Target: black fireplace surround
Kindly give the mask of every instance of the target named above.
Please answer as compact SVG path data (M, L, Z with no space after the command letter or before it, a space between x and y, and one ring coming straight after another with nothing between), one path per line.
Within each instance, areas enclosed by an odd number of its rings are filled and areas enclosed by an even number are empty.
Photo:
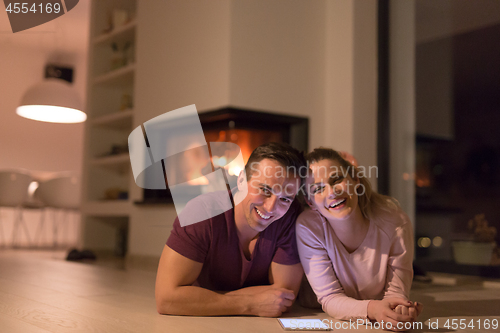
M199 113L200 122L206 138L206 142L214 141L218 141L213 139L215 133L222 133L234 131L244 131L254 144L253 150L259 145L271 141L275 141L287 143L300 151L308 152L308 143L309 121L307 117L302 117L230 107ZM143 205L156 204L169 204L173 203L172 197L167 185L167 190L161 190L143 189L143 201L136 201L135 204ZM269 135L263 137L262 133L268 133ZM227 141L229 142L231 138L229 137Z

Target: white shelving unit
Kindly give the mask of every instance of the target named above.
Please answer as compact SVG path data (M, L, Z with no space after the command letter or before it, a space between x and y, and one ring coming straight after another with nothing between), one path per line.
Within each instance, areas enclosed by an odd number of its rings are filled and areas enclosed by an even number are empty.
M134 109L128 109L122 111L97 117L91 120L92 124L97 126L120 129L130 129L132 126Z
M130 206L127 201L115 200L102 200L100 201L91 201L87 203L82 212L82 213L87 214L92 216L111 217L117 217L121 216L128 217L130 210Z
M132 20L124 25L114 29L111 31L97 36L92 39L92 44L96 45L108 42L119 41L126 41L134 38L136 25L136 21Z
M87 105L89 119L86 124L85 139L85 153L83 170L82 237L82 246L94 250L111 250L120 255L124 255L126 247L126 233L132 204L130 199L126 199L132 179L129 155L126 151L128 134L133 130L134 111L133 107L135 87L135 49L137 29L136 12L137 0L93 0L91 12L91 36L89 50L89 67ZM122 20L124 12L128 19Z
M119 154L102 157L95 158L91 160L91 165L94 167L101 168L99 167L110 169L122 174L123 174L129 171L130 167L129 154L121 153L123 154Z
M135 68L135 64L131 64L124 67L117 69L111 71L100 75L94 78L94 84L102 84L115 85L123 83L128 83L128 81L133 79Z

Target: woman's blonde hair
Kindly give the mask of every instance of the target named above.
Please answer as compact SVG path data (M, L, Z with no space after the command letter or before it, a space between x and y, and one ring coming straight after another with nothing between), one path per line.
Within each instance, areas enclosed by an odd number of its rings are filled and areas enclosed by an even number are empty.
M356 193L358 196L358 205L364 217L368 219L371 219L375 217L376 212L381 210L389 212L395 211L399 208L399 204L395 198L380 194L373 190L370 182L358 168L342 157L340 153L330 148L320 147L305 155L309 165L325 159L336 161L340 164L341 168L345 168L345 174L351 174L354 180L359 180L360 186L364 192L360 194ZM348 171L352 169L352 173Z

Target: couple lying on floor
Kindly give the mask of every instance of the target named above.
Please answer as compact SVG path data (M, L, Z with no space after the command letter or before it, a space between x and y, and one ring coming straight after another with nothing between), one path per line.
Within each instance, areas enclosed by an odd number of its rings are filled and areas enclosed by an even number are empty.
M299 291L304 273L318 301L326 313L336 319L365 319L393 324L415 321L422 310L422 304L409 301L409 295L413 274L413 235L411 222L394 199L377 193L371 189L370 183L351 156L325 148L317 148L305 157L291 146L279 143L269 143L255 149L237 180L238 187L228 192L235 207L201 221L189 222L183 216L185 212L209 211L217 207L227 207L228 193L221 191L199 196L188 203L175 222L160 259L156 282L156 299L158 312L162 314L204 316L232 315L279 316L291 306ZM308 206L304 211L296 196L300 189ZM313 303L305 290L300 296L302 303Z

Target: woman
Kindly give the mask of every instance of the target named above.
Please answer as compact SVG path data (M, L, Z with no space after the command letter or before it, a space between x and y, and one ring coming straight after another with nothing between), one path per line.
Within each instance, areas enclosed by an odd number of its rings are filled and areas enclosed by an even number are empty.
M374 192L363 171L344 159L338 152L327 148L317 148L306 156L312 173L307 182L307 201L311 209L303 212L297 220L297 241L302 264L308 280L325 312L334 318L346 320L367 319L391 324L393 330L397 330L398 322L409 322L415 320L422 310L422 304L410 302L408 298L412 280L413 240L412 226L408 217L401 209L395 199Z

